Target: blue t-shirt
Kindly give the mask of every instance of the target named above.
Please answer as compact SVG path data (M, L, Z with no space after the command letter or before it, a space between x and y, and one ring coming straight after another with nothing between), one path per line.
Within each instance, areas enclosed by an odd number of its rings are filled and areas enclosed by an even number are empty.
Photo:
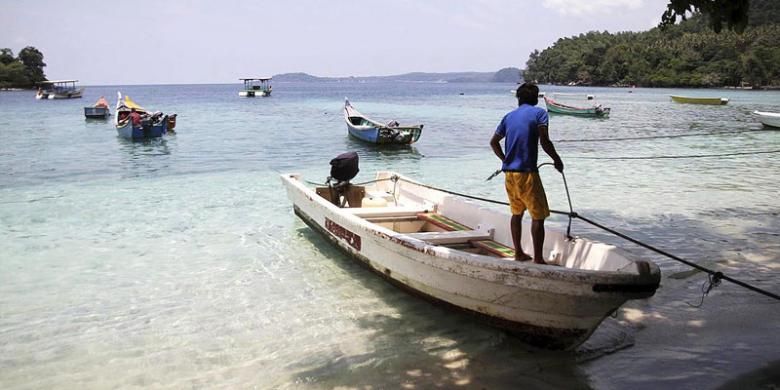
M502 170L506 171L537 172L538 143L539 137L538 125L548 125L548 116L546 110L527 104L523 104L516 109L506 114L496 129L496 134L505 138L505 159L502 166Z

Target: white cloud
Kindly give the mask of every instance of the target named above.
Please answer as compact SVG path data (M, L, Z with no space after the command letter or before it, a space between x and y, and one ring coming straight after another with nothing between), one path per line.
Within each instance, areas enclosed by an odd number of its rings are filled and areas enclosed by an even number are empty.
M607 14L615 12L625 8L633 10L642 6L643 0L543 0L542 3L544 7L555 11L564 15L580 15Z

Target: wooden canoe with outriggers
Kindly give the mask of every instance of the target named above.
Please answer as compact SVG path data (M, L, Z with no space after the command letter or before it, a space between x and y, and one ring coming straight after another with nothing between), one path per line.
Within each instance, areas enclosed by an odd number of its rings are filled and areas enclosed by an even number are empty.
M377 121L371 119L362 114L353 107L347 98L345 101L344 116L349 135L366 142L377 144L390 144L409 145L417 142L420 136L424 125L400 125L395 120L387 124L383 124Z
M725 105L729 102L729 98L715 97L694 97L674 95L669 95L674 102L686 104L716 105Z
M395 285L432 300L477 316L534 344L555 349L571 349L585 341L603 320L628 300L646 298L654 294L660 282L660 272L655 263L633 259L616 247L582 238L567 239L562 232L547 228L543 254L550 265L514 261L510 227L510 214L434 189L392 172L377 172L375 183L346 192L352 207L341 207L331 202L328 187L311 188L299 174L283 174L281 178L296 214L306 223L348 254ZM531 248L530 226L525 226L522 239L526 248Z
M602 107L601 105L597 105L590 107L577 107L563 104L556 101L551 98L545 96L544 99L548 112L558 114L570 115L584 117L594 117L605 118L609 116L611 109L608 107Z

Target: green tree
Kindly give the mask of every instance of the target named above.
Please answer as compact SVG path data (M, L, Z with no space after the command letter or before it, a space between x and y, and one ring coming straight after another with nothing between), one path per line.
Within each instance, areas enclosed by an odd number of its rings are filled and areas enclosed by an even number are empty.
M16 61L16 59L13 55L13 53L11 49L7 48L2 48L4 49L0 49L0 64L7 65L15 61Z
M30 83L38 83L46 80L46 78L43 69L46 65L43 61L43 54L37 49L31 46L28 46L21 50L18 55L18 59L24 64L26 75Z

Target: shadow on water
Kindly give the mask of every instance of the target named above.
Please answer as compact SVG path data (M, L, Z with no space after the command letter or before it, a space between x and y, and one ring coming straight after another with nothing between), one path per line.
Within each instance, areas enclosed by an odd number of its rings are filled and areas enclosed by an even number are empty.
M696 384L711 388L740 372L745 372L772 360L769 352L780 346L760 335L776 332L780 323L777 313L762 314L764 321L757 321L750 315L734 315L733 308L744 311L747 304L765 305L768 299L734 285L722 286L707 298L711 303L700 308L690 307L686 302L699 303L701 282L707 279L700 273L680 273L679 267L621 239L581 224L574 232L592 239L615 244L639 257L657 261L663 270L662 286L653 298L626 302L615 319L607 318L588 341L574 353L539 350L481 323L464 314L444 309L403 292L361 266L308 226L298 229L298 234L311 242L326 257L395 310L398 316L370 313L356 319L357 325L373 333L371 353L351 354L342 351L324 356L313 356L297 375L302 382L312 380L330 387L368 388L385 385L409 388L451 387L498 388L578 388L620 386L650 388L662 383L676 386ZM780 231L779 211L768 213L757 210L717 210L701 215L702 219L748 219L743 226L752 226L733 235L721 231L698 218L664 214L657 219L628 219L616 213L593 211L592 217L640 240L762 288L776 293L777 263L780 245L776 240L748 240L740 236L757 234L775 237ZM630 332L630 342L614 348L615 329L620 333ZM749 261L752 251L770 257L766 262ZM733 351L728 360L717 357L724 347ZM723 326L734 327L726 335ZM713 371L721 372L721 376L712 376ZM743 259L738 259L741 252L747 253ZM659 365L657 358L666 362Z
M357 314L356 325L372 333L370 353L351 354L342 351L309 357L297 374L300 382L309 382L316 377L316 383L329 387L367 388L389 386L393 388L443 388L464 387L489 388L522 386L526 388L589 388L586 380L577 367L575 354L570 352L550 351L537 349L480 322L465 314L446 309L402 291L365 268L309 227L302 227L296 232L316 247L322 255L347 273L363 287L374 292L385 305L392 307L397 316L373 313Z

